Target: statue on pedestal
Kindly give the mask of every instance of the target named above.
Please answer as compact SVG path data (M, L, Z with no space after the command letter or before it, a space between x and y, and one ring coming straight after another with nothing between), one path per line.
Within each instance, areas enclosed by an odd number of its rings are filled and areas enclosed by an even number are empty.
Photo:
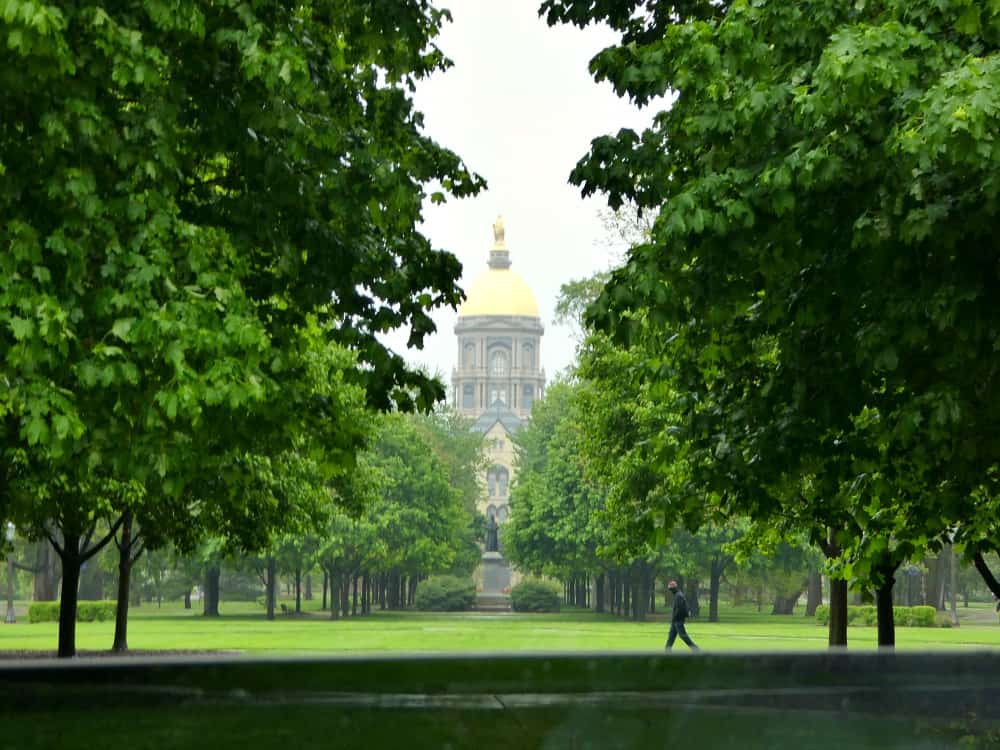
M485 541L486 552L498 552L498 526L494 516L489 516L487 520L487 525Z

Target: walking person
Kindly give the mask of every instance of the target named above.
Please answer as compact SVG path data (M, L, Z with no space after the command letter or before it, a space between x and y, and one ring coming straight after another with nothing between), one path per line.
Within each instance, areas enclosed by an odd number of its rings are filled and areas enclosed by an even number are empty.
M667 651L671 650L678 635L694 652L700 650L687 633L685 626L685 622L689 614L686 598L675 580L671 580L666 588L674 595L670 630L665 647Z

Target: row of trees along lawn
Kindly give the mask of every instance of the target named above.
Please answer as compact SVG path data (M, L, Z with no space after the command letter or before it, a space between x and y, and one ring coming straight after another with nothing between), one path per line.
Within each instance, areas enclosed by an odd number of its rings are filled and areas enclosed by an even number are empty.
M143 602L184 599L186 608L192 607L192 590L199 587L205 616L219 616L222 599L263 601L268 619L274 618L282 578L295 601L289 612L301 613L303 596L313 599L313 580L321 584L322 607L332 618L368 612L373 608L398 609L412 604L418 582L429 575L443 573L470 576L479 559L479 542L483 534L482 516L474 509L479 490L475 480L482 468L479 436L471 431L468 420L442 409L429 415L390 414L377 418L371 445L361 452L352 480L356 513L328 487L315 489L322 497L318 525L308 524L295 531L284 530L256 553L230 546L226 537L204 537L192 551L173 546L142 549L145 528L133 523L133 565L123 576L123 552L109 545L86 565L80 589L81 599L117 598L120 612ZM39 579L59 577L59 572L21 562L22 568ZM127 648L127 620L118 622L114 642L116 651ZM17 549L25 562L47 550L42 543Z
M410 94L417 81L450 64L432 42L448 14L414 2L242 3L177 0L168 11L160 3L50 3L9 0L0 11L6 42L0 50L0 512L31 539L47 539L62 563L59 655L74 654L77 589L82 565L116 539L121 551L122 590L140 553L172 542L183 551L212 535L234 550L267 550L280 535L323 526L332 486L337 504L357 510L356 455L370 440L370 410L426 408L445 394L439 381L409 368L376 335L403 326L415 347L435 328L429 310L461 301L459 261L417 232L423 200L475 194L484 184L455 155L424 136Z
M892 590L901 564L935 554L948 544L977 567L994 594L1000 589L983 555L999 548L1000 408L994 390L1000 376L1000 276L997 272L1000 142L996 138L1000 72L1000 10L980 3L892 0L854 4L828 0L799 4L777 0L664 3L641 0L544 0L542 10L550 24L606 22L621 38L592 59L592 73L638 104L660 108L649 129L597 137L570 177L585 195L604 192L612 209L630 203L655 217L649 237L633 247L586 315L590 331L579 375L593 390L594 417L582 434L603 441L591 457L613 471L607 514L615 541L640 550L682 521L688 528L745 518L755 536L805 537L824 554L833 577L829 644L845 645L848 580L876 592L879 645L894 645Z
M629 435L608 454L613 435L599 430L613 426L612 434L635 424L635 407L643 401L622 397L602 419L596 398L608 399L607 385L580 378L579 368L571 379L550 385L545 400L535 405L532 422L515 437L519 453L519 471L511 496L512 518L501 531L505 554L523 570L563 581L565 603L640 619L656 611L658 595L669 606L665 583L672 578L681 582L693 615L719 621L721 598L738 605L750 604L775 614L791 614L804 596L806 616L812 616L823 598L823 574L831 572L820 549L794 530L764 533L747 518L724 519L709 505L650 533L637 524L621 524L620 514L642 508L634 488L641 487L647 503L659 492L662 504L671 490L664 475L646 469L649 459L636 453L649 436ZM930 605L943 611L949 603L991 600L990 591L972 565L959 566L951 546L906 565L893 597L895 605ZM867 580L854 578L854 604L868 599ZM682 464L670 471L688 471Z

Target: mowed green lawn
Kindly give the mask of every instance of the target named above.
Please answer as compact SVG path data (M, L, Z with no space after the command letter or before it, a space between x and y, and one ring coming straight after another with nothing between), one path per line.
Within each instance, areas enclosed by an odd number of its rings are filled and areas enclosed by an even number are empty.
M260 606L250 603L223 603L223 617L210 619L200 616L198 609L185 611L179 604L148 605L131 610L128 645L134 650L232 651L254 656L324 655L360 655L385 653L587 651L660 651L670 625L660 615L644 623L633 623L612 616L580 611L536 615L471 613L433 614L410 612L376 612L368 616L333 621L312 602L307 603L311 611L301 616L280 615L268 623ZM716 651L814 651L826 648L826 628L801 615L773 616L747 608L723 608L720 623L691 620L687 630L702 649ZM960 628L897 628L897 648L930 650L1000 648L1000 626L990 605L959 608ZM14 625L0 625L0 651L53 651L58 640L56 623L29 624L23 614ZM77 623L77 647L81 650L107 650L112 645L113 622ZM849 631L849 648L870 650L877 645L874 627L852 627ZM687 650L679 640L674 648Z

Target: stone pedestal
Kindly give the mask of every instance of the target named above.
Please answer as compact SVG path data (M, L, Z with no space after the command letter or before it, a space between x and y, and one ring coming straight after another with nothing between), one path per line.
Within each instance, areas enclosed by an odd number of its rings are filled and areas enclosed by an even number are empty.
M477 594L477 610L506 610L510 609L509 594L511 583L511 569L500 553L491 551L483 553L481 563L482 588Z
M511 584L511 571L507 563L498 552L485 552L482 557L483 577L483 594L508 594Z

